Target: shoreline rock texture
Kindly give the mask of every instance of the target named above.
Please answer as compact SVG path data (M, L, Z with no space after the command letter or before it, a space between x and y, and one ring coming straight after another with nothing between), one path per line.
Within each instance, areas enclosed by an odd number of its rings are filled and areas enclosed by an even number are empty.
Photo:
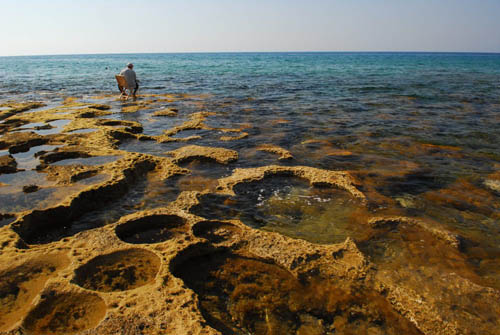
M44 183L19 185L39 187L30 194L35 196L49 190L61 194L61 201L42 202L38 208L23 207L0 215L0 272L0 334L378 334L496 334L500 325L500 292L489 286L469 267L469 261L461 250L469 245L467 240L443 225L427 219L402 215L400 209L369 211L372 204L386 198L349 171L334 171L305 166L276 165L281 161L293 159L293 153L274 145L265 145L257 148L277 155L275 164L256 167L239 166L240 152L223 146L227 139L219 136L220 146L184 145L195 137L177 138L172 136L187 130L202 130L214 133L238 133L231 140L237 141L250 135L241 128L210 127L207 119L215 113L202 111L185 115L182 109L169 105L191 97L185 95L145 95L139 102L120 105L122 112L150 111L154 119L179 118L180 123L157 134L144 134L144 125L139 122L119 119L111 106L68 99L60 106L37 111L41 103L10 103L0 116L0 149L10 153L0 157L0 175L21 173L12 155L34 149L35 173ZM192 210L204 195L237 196L233 188L249 183L264 182L277 176L302 179L312 188L331 188L341 190L358 203L360 212L350 224L360 227L364 237L347 237L342 243L318 244L250 227L237 219L211 219L194 214ZM185 162L198 161L203 168L207 160L223 171L212 187L201 190L180 190L171 185L180 177L195 178L196 167L185 167ZM122 149L125 141L161 145L176 144L154 154ZM23 130L22 126L37 123L53 124L55 129L59 120L66 120L57 132L40 135L35 129ZM391 257L386 256L389 248L381 243L392 234L404 235ZM413 256L428 259L428 263L406 263ZM57 146L53 149L36 151L41 145ZM72 133L87 128L90 132ZM431 255L438 249L443 255Z
M271 153L278 155L280 160L292 159L293 155L287 150L278 146L270 144L264 144L257 147L258 152L259 151L263 151Z

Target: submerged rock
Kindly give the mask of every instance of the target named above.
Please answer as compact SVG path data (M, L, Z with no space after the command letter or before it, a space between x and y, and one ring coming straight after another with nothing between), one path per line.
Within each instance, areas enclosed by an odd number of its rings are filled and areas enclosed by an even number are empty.
M484 181L484 185L490 189L496 192L500 193L500 180L487 179Z
M344 189L352 194L356 198L364 200L365 198L364 194L357 189L355 185L355 180L347 171L332 171L304 166L283 166L272 165L257 168L239 169L235 169L232 175L228 177L220 179L218 192L234 195L232 188L236 185L242 183L260 180L269 175L289 175L308 180L312 186L332 186Z
M27 186L23 186L23 192L26 193L32 193L38 191L40 189L39 186L35 185L25 185Z
M276 154L278 155L280 160L284 160L293 158L292 154L287 150L275 145L269 144L264 144L257 147L258 152L259 151L264 151Z
M160 110L153 113L153 116L177 116L178 112L178 110L174 108L167 108Z
M7 118L18 113L24 112L29 110L46 106L44 103L40 102L9 102L1 104L0 103L0 107L7 108L7 110L1 110L0 113L0 120L6 119Z
M12 154L28 151L31 147L42 145L47 143L49 140L40 135L36 134L32 132L19 132L17 133L8 133L4 135L0 138L0 148L9 148L9 152Z
M0 174L3 173L14 173L18 171L17 167L17 163L15 159L10 155L3 155L5 156L0 156Z
M189 251L182 252L178 257L187 259L180 261L174 260L173 274L183 279L185 283L199 295L201 312L211 326L225 334L325 334L332 331L339 332L349 331L360 334L376 330L385 334L420 334L416 327L392 310L389 303L372 292L353 287L342 287L329 280L298 278L285 268L273 262L221 249L214 249L213 251L205 250L199 255L183 255ZM334 320L331 315L336 315Z
M205 147L193 145L188 145L167 153L168 155L173 157L173 161L177 163L188 160L197 159L210 159L222 164L226 164L230 162L234 161L238 159L238 154L236 151L222 148L209 147Z
M215 110L198 95L143 95L136 103L103 105L83 103L69 98L62 106L31 113L16 113L38 105L12 105L0 113L3 122L0 148L19 153L40 144L58 145L59 149L40 153L36 174L48 178L51 187L64 193L60 200L42 208L0 214L0 332L35 334L268 334L314 335L319 334L495 334L500 322L500 292L478 275L464 249L479 248L443 223L410 215L423 199L469 212L496 215L497 205L491 191L498 192L497 177L489 176L481 186L463 180L437 185L430 171L412 161L372 158L361 171L319 169L311 166L247 165L245 154L239 159L240 143L224 143L248 136L243 130L249 127L245 119L239 120L240 128L219 128L208 126L207 118L217 115L204 109ZM142 123L112 118L114 112L139 112L147 108L147 116L173 115L174 109L157 110L179 99L187 99L189 108L196 108L186 121L155 136L143 133ZM331 140L303 140L291 148L299 160L300 152L311 150L310 159L357 160L358 151L334 147ZM423 144L413 148L408 142L398 143L397 150L408 151L413 156L427 154L437 158L463 154L460 148ZM70 121L57 133L41 136L34 133L9 131L29 123L47 123L62 117ZM252 228L237 219L237 210L258 217L270 231L269 217L276 217L274 230L284 232L284 227L296 225L294 239L279 233ZM127 140L148 141L159 148L151 154L121 151L120 146ZM315 234L336 235L335 240L306 242L307 231L296 228L306 223ZM278 155L279 159L292 159L291 152L271 143L256 148ZM0 173L17 172L16 162L11 155L0 156ZM183 141L203 140L207 131L217 134L208 146L184 145ZM246 191L253 192L251 211L236 198ZM180 131L203 130L202 136L174 138ZM282 192L271 187L276 178L284 178L286 189ZM43 183L38 191L21 197L42 197L47 188ZM482 267L495 266L497 260L480 258ZM23 183L26 192L38 189L31 180ZM425 183L419 190L408 186L413 181ZM216 203L227 218L211 209ZM96 129L92 132L69 133L79 129ZM96 160L93 165L85 164L85 157ZM289 121L276 119L272 127ZM391 140L377 145L390 148ZM194 160L202 163L177 165ZM222 163L225 171L214 172ZM289 179L300 179L298 187ZM76 192L65 191L75 186Z
M231 141L243 139L249 136L247 132L241 132L237 135L233 136L221 136L219 139L219 140L224 141Z

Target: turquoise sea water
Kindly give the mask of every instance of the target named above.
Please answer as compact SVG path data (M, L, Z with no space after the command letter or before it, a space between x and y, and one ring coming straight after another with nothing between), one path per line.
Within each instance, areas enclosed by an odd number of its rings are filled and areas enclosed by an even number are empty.
M417 135L420 131L406 121L414 110L419 109L423 116L431 120L443 121L432 129L440 138L452 132L456 136L469 136L472 132L487 133L498 107L500 92L500 54L377 53L237 53L232 54L149 54L0 57L0 100L13 99L37 99L63 95L99 94L116 91L114 76L129 60L135 63L138 76L142 81L142 91L154 93L167 92L198 93L209 93L215 95L217 100L234 99L241 101L249 98L253 99L252 105L261 111L278 115L300 114L307 111L315 113L314 118L330 117L333 113L347 115L351 118L363 117L364 126L357 121L347 123L346 127L368 126L372 129L378 129L373 118L383 110L394 114L397 119L384 124L393 132ZM453 118L453 114L462 109L465 102L475 111L464 118ZM412 98L411 107L403 101ZM498 138L493 136L489 142L495 142Z
M111 104L113 113L110 117L142 122L145 134L155 135L184 121L188 113L201 110L217 112L206 121L212 127L247 127L248 137L237 141L222 142L217 139L222 135L200 130L186 131L174 136L202 135L190 144L219 146L237 150L241 156L237 162L225 168L201 168L199 175L215 178L226 175L234 168L278 164L304 165L333 170L349 170L359 179L360 189L372 198L369 208L373 215L394 209L408 216L430 219L470 240L470 261L481 275L489 278L491 285L500 287L500 271L490 273L491 263L499 260L498 236L500 227L500 54L432 53L209 53L205 54L142 54L0 57L0 102L11 100L40 100L52 104L72 95L89 102L92 96L118 92L114 77L128 62L133 62L144 93L184 93L200 97L175 103L180 112L178 118L151 119L151 109L134 113L119 113L122 104L113 97L100 102ZM322 243L337 242L356 233L353 225L332 232L326 222L333 216L352 217L352 205L339 200L337 206L345 209L331 212L322 205L327 214L310 213L308 224L323 215L324 230L293 225L286 234ZM160 154L184 144L124 141L119 149ZM275 144L288 150L295 156L292 161L277 162L275 155L251 151L261 144ZM232 211L209 199L201 212L208 217L216 217ZM260 222L247 222L254 226L266 226L266 214L259 208ZM297 185L297 197L304 197L304 192ZM284 231L281 226L268 229ZM478 246L484 253L474 253ZM8 208L0 208L0 212L9 212ZM486 253L488 262L483 262Z
M424 53L226 53L222 54L149 54L0 57L0 157L10 154L24 171L0 174L0 228L12 224L18 214L30 210L51 208L91 185L108 181L110 175L96 171L69 185L60 185L47 176L43 161L52 168L97 166L119 160L125 152L96 157L69 155L51 163L49 155L67 145L74 151L79 138L90 139L101 125L118 126L121 120L141 123L143 135L159 135L186 122L196 112L207 111L204 129L186 129L172 135L187 141L166 142L120 135L113 149L164 156L170 151L189 144L234 149L239 154L236 161L224 164L196 159L179 164L191 172L164 180L154 170L131 181L125 193L60 224L45 224L33 234L17 231L28 244L49 244L84 231L115 222L125 215L143 210L163 208L174 202L182 191L207 191L189 211L210 221L209 225L218 226L218 220L238 219L249 226L320 244L340 243L350 237L374 267L376 275L386 276L402 287L422 295L423 306L436 307L439 320L457 321L468 330L487 329L492 335L498 327L498 306L485 303L485 287L499 291L500 285L500 54ZM286 175L270 175L262 180L236 184L233 196L216 194L218 179L232 174L236 168L259 167L269 165L307 166L321 169L349 171L357 188L367 197L364 203L345 191L326 187L313 187L306 181ZM114 76L129 62L133 62L142 86L137 101L120 101ZM109 109L83 123L90 128L69 132L64 129L84 104L107 104ZM10 150L2 136L32 131L48 140L45 145L31 145L28 151ZM3 113L8 101L42 101L48 105L17 114ZM287 150L294 158L280 160L276 153L261 151L273 144ZM55 106L48 119L28 121L32 115ZM222 224L222 235L210 234L223 240L231 235L231 225ZM179 111L169 116L155 116L154 112L166 108ZM83 103L60 106L67 97L77 98L66 101ZM214 311L208 303L204 316ZM266 266L266 276L276 271ZM359 323L357 315L349 326ZM134 122L136 133L142 130Z
M143 89L150 92L164 91L220 94L220 97L251 97L284 99L289 98L315 99L321 102L345 102L347 98L359 98L363 95L377 100L400 95L416 96L430 102L450 103L460 97L466 101L479 102L498 97L498 76L500 72L500 54L434 53L213 53L200 54L136 54L0 57L0 94L3 99L21 94L32 95L60 92L67 94L82 93L99 93L115 90L114 76L128 62L135 62L138 75L143 81ZM358 100L360 109L364 100Z
M500 54L432 53L209 53L205 54L142 54L0 57L0 100L52 100L68 96L85 96L117 92L114 77L127 62L133 62L141 84L141 93L167 93L211 94L214 109L221 110L221 102L232 102L223 108L241 118L240 110L251 109L254 121L276 118L284 118L291 122L280 127L289 137L323 137L334 136L338 142L353 144L360 133L369 134L368 138L380 139L397 136L405 136L438 144L457 145L495 157L499 156L498 112L500 108Z

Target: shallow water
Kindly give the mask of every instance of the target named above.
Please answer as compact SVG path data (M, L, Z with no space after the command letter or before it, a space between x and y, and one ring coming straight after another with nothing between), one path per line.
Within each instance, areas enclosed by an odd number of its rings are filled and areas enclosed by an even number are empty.
M372 293L354 289L349 293L328 281L308 282L300 281L285 269L271 262L236 255L220 250L215 250L208 254L187 258L173 269L174 274L184 280L187 285L199 295L201 312L209 324L223 334L266 334L330 334L335 333L358 334L421 334L415 327L392 311L387 303Z
M55 145L42 145L31 147L28 151L15 154L11 154L15 159L17 163L17 168L20 169L31 170L35 169L38 164L40 164L39 159L36 154L42 152L49 152L61 146Z
M348 170L356 181L357 188L367 196L364 204L340 189L311 187L306 180L273 176L257 182L238 184L234 196L203 195L191 212L207 219L238 219L250 226L321 244L340 243L350 236L380 271L393 272L422 291L432 291L439 274L456 274L480 285L500 289L500 250L498 237L500 232L500 102L500 54L369 53L273 53L267 54L187 54L14 57L0 58L0 72L6 80L0 82L0 101L37 99L53 105L67 96L76 95L83 103L109 103L111 114L98 118L140 122L145 135L156 136L187 121L193 112L215 112L203 121L207 129L182 130L171 137L181 140L194 135L188 142L158 143L152 140L122 139L118 145L120 150L166 156L167 152L189 144L221 147L238 151L239 159L227 165L197 160L180 164L192 173L163 180L153 172L129 187L129 191L104 209L89 212L78 220L40 239L40 243L50 242L81 231L115 222L122 216L136 211L167 206L183 191L215 190L218 178L229 176L235 169L272 165L302 165L331 170ZM117 101L114 96L94 99L90 96L116 92L113 74L128 61L134 61L143 93L187 93L175 101L158 101L134 112L124 112L135 103ZM419 227L402 223L378 228L367 225L369 217L385 215L414 217L428 222L432 226L460 236L461 245L458 251ZM19 208L8 205L14 198L12 186L0 186L1 201L0 214L28 208L43 192L15 195ZM294 158L280 161L277 154L257 150L263 144L273 144L289 151ZM14 157L26 168L33 169L38 163L33 154L38 149ZM171 107L178 109L177 116L153 117L155 111ZM54 165L89 164L93 158L61 160ZM220 136L237 136L236 128L249 134L245 139L222 141ZM30 170L29 178L43 182L43 175ZM20 173L0 176L0 182L6 183ZM20 131L31 131L37 124L20 126ZM64 124L55 128L36 131L60 132ZM248 261L229 258L228 264ZM102 180L87 178L89 185ZM216 313L223 314L228 311L216 307ZM481 303L471 298L470 307ZM146 102L140 96L136 103ZM83 73L77 79L73 73Z
M45 173L41 173L34 170L28 170L10 174L0 174L0 182L7 185L0 187L0 201L2 204L0 213L12 213L35 209L42 209L49 208L57 204L71 196L76 194L87 186L102 182L106 179L104 175L97 175L80 181L68 186L58 186L55 181L48 180ZM24 187L34 185L38 187L36 191L32 192L25 192Z
M498 215L498 192L484 185L494 185L498 181L487 176L498 170L500 159L498 127L500 54L376 53L299 53L251 54L167 54L68 56L1 57L0 69L5 78L0 85L0 94L12 100L40 99L52 105L66 95L79 95L83 92L101 94L116 91L113 75L129 60L137 64L136 70L143 83L143 93L177 93L200 94L174 102L159 103L150 109L133 113L119 113L122 107L132 105L104 98L97 101L112 104L112 114L103 118L137 121L143 124L144 134L158 135L167 129L186 121L189 113L201 110L218 113L205 121L209 127L242 128L250 135L242 140L221 142L217 131L193 130L182 131L173 137L200 135L201 139L194 139L188 144L211 145L237 150L241 156L233 167L248 167L275 164L305 165L328 169L353 171L363 182L363 190L373 189L387 198L375 200L373 206L402 208L413 215L435 218L451 230L478 238L471 230L477 220L478 206L460 206L449 196L434 207L429 192L444 190L458 180L464 180L489 194L485 205L489 212L482 221L488 235L494 233ZM162 155L185 144L124 141L120 149ZM275 155L254 150L258 145L268 143L278 145L291 151L295 159L289 162L276 161ZM180 111L176 117L151 117L153 111L173 106ZM73 73L84 73L76 81ZM82 101L96 102L84 95Z
M30 123L22 126L18 128L20 130L13 130L19 132L33 132L39 135L48 135L60 133L64 127L71 122L71 120L67 120L61 119L63 120L57 120L50 122L45 123L41 122L35 123Z
M210 219L239 219L249 226L275 232L279 232L292 237L304 239L316 243L337 243L342 242L348 237L356 238L360 233L352 223L351 215L364 207L347 192L330 188L318 188L309 186L307 182L296 178L275 176L271 176L260 181L238 185L234 189L236 196L217 196L209 194L200 198L200 204L193 208L192 212L200 216Z
M78 158L64 159L53 163L52 165L60 166L75 165L101 165L109 163L117 160L121 158L120 156L97 156L95 157L88 157Z
M93 132L98 131L98 129L92 128L89 128L85 129L79 129L71 131L68 133L75 134L84 134Z
M51 231L47 231L46 236L40 236L37 243L46 243L59 240L65 236L70 236L79 232L103 226L117 221L123 216L142 210L152 209L164 206L170 202L175 200L180 192L176 185L177 178L165 180L161 180L157 174L153 173L149 173L144 180L142 180L135 184L131 185L126 195L111 202L107 203L105 207L90 211L71 223L62 227L57 227ZM101 182L104 181L100 178L92 182Z

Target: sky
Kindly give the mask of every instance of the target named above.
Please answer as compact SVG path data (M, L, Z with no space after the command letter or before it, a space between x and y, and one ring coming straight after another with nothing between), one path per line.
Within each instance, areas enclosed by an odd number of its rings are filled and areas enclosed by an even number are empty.
M348 51L415 51L500 52L500 0L274 0L140 0L132 1L98 0L0 0L0 56L70 54L119 53L197 52Z

